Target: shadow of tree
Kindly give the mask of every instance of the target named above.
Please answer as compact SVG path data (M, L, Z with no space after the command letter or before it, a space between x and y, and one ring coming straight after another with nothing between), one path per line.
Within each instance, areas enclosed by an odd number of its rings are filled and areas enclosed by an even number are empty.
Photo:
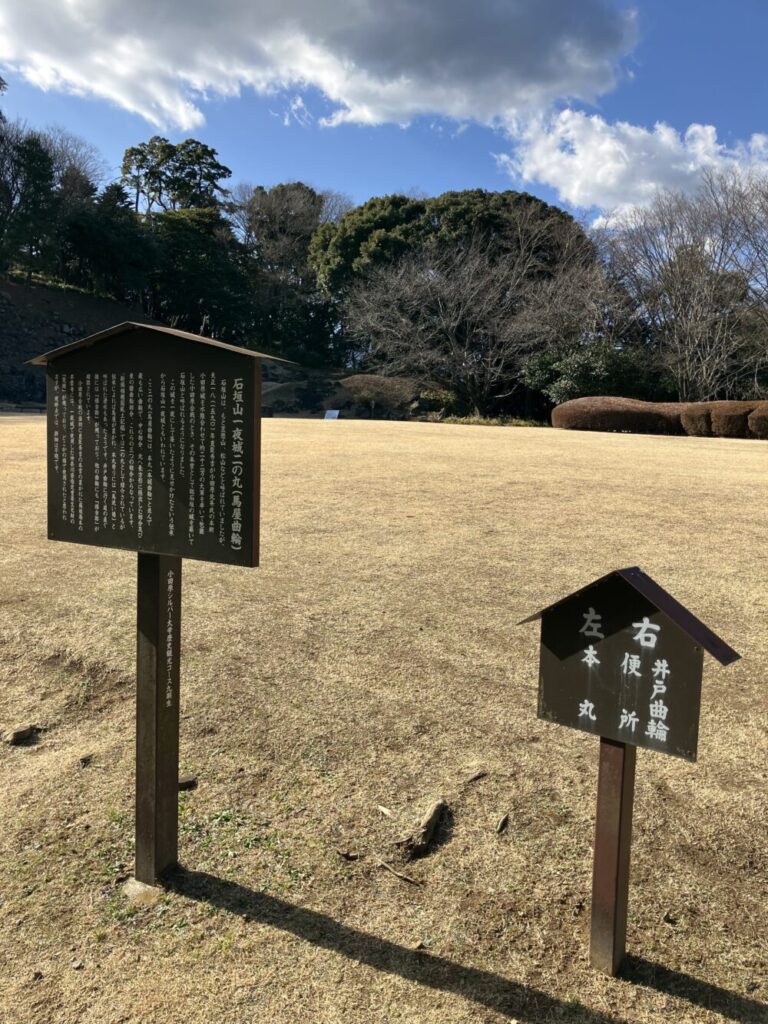
M291 933L312 944L336 952L357 962L430 988L459 995L507 1017L533 1024L556 1017L564 1021L577 1021L581 1024L628 1024L617 1017L557 999L543 992L487 971L471 967L425 952L413 950L346 926L319 912L294 906L287 902L202 872L180 871L168 875L164 882L168 889L251 920L267 924Z

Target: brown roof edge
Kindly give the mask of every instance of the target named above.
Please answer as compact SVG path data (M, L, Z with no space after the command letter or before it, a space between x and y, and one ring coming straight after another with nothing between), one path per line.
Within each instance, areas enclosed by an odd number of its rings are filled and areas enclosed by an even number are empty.
M638 567L634 566L614 571L603 576L521 621L516 625L523 625L539 619L542 615L612 576L620 576L673 620L711 655L723 665L728 665L740 659L740 655L692 613Z
M202 336L179 330L147 323L131 322L124 322L42 354L27 361L29 365L45 365L54 360L71 352L91 346L109 338L136 330L147 330L165 334L258 359L281 363L288 365L299 365L294 362Z

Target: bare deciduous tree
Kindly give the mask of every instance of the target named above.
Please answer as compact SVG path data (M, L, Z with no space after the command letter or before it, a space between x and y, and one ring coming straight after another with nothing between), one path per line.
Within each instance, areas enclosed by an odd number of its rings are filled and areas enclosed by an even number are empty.
M328 222L335 223L339 221L354 208L354 204L351 198L347 194L331 189L326 189L320 193L323 199L323 204L321 216L321 221L324 223Z
M656 345L660 358L675 382L681 400L704 400L745 396L759 387L759 378L768 361L768 180L709 172L694 195L662 190L648 207L625 214L604 231L602 240L611 271L631 296Z
M521 369L528 355L549 346L573 346L590 337L606 338L611 322L605 313L611 297L605 272L582 228L572 219L542 217L539 205L520 203L507 219L502 237L476 237L467 244L427 241L415 255L372 271L350 291L345 304L345 320L360 345L386 373L402 374L441 385L454 393L462 407L484 415L521 388Z
M110 177L109 168L97 147L81 137L58 126L52 126L40 133L41 140L52 160L55 184L59 189L70 179L76 176L97 186L104 184Z
M321 223L339 220L352 206L351 201L340 193L332 191L319 192L299 182L266 187L240 183L231 190L227 210L236 233L248 251L259 257L266 268L285 268L297 262L306 263L306 252L311 236Z
M568 318L567 330L583 330L591 271L581 258L538 280L535 239L529 238L517 250L500 255L478 240L464 248L426 250L395 265L376 269L349 293L344 311L351 330L386 373L410 375L424 382L433 382L453 392L463 406L478 414L485 414L520 387L519 373L522 359L547 336L558 332ZM579 295L577 307L566 311L565 307L572 296ZM550 316L540 303L547 297Z

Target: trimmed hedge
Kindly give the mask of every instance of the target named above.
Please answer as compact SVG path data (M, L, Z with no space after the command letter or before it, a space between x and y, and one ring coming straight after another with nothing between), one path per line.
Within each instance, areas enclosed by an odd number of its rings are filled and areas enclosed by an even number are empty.
M673 434L682 435L684 431L681 421L681 405L677 403L649 403L638 400L613 397L586 397L569 401L558 406L552 412L552 426L567 429L658 434Z
M713 402L711 406L712 431L714 436L732 438L746 438L750 436L748 424L748 419L751 413L755 410L759 403L753 402Z
M681 423L686 434L691 436L712 437L712 414L708 403L696 403L690 405L686 405L681 412Z
M552 413L552 426L567 429L693 436L735 438L754 437L768 439L768 401L719 401L703 403L655 403L605 396L598 396L572 400L556 407Z
M763 402L748 416L748 425L751 435L761 439L768 439L768 402Z

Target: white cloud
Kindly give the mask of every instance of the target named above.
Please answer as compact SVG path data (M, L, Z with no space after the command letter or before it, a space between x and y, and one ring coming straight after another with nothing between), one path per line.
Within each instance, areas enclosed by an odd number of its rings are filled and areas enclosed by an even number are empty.
M40 87L105 98L161 127L199 128L206 95L237 95L244 86L264 93L317 87L335 106L326 123L406 123L422 113L493 124L542 113L557 99L593 100L614 85L618 60L631 49L635 38L635 14L619 8L613 0L398 0L163 0L0 0L0 66L15 70Z
M421 114L435 118L432 124L448 131L441 118L453 119L453 134L475 121L504 129L512 143L509 154L496 158L517 182L551 186L563 202L579 208L620 209L647 202L657 187L694 188L704 167L768 166L768 136L755 135L743 145L725 146L711 126L692 125L682 134L662 122L650 128L617 122L569 108L553 115L554 105L593 101L615 85L620 61L636 42L636 14L621 0L257 0L40 0L0 0L0 70L15 70L40 87L102 98L141 116L160 129L199 130L208 96L237 96L245 87L275 97L283 123L308 126L316 121L308 105L308 89L317 89L331 105L323 124L406 124Z
M282 121L284 126L289 127L293 122L302 127L307 127L311 125L314 120L313 116L307 107L303 99L300 95L295 95L291 99L283 115Z
M756 133L747 142L728 147L718 140L716 129L707 125L693 124L682 134L664 123L658 123L651 129L623 122L610 123L599 116L568 109L550 118L533 120L516 131L514 152L496 157L499 164L518 180L543 184L555 189L560 199L574 207L619 211L635 206L647 204L658 187L689 191L696 187L705 169L753 169L768 171L768 136Z

